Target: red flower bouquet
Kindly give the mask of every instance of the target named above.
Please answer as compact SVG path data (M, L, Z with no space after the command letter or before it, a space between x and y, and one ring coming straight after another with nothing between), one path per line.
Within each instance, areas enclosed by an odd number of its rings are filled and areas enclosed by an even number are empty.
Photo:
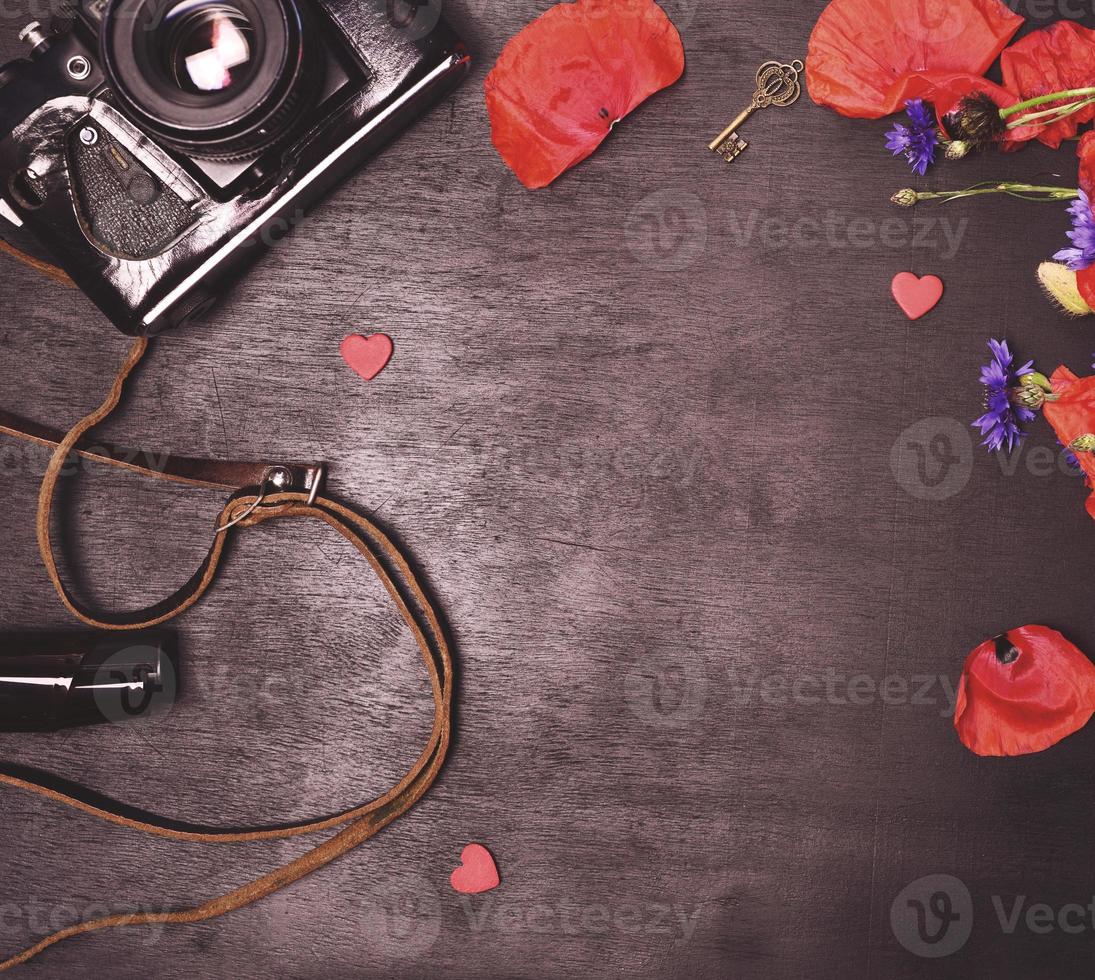
M814 101L853 118L877 118L897 112L913 103L931 102L938 117L948 156L953 159L992 146L1013 150L1035 137L1055 148L1095 114L1095 32L1066 21L1032 33L1010 47L1006 47L1024 20L999 0L833 0L821 14L811 37L806 68L807 84ZM935 154L908 154L916 172L922 173ZM999 56L1003 86L983 77ZM906 149L900 127L888 145L898 153ZM922 142L925 134L912 134Z

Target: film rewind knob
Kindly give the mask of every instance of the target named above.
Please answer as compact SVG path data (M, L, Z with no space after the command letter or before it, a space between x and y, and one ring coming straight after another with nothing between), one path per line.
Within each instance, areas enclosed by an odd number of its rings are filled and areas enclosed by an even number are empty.
M41 22L35 21L29 24L19 33L18 37L19 41L26 43L30 48L32 52L36 51L41 45L45 44L49 41L51 36L42 27Z

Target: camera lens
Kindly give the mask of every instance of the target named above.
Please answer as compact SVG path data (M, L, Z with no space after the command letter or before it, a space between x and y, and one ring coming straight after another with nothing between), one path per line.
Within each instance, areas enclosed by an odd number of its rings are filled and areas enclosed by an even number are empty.
M103 19L101 39L103 65L121 104L166 145L196 157L220 160L247 159L294 135L318 93L322 72L316 41L309 32L305 4L292 0L110 0Z
M181 3L168 13L162 30L161 47L169 73L182 90L190 93L219 92L245 85L255 65L253 58L255 29L249 18L235 7L219 3L191 3Z

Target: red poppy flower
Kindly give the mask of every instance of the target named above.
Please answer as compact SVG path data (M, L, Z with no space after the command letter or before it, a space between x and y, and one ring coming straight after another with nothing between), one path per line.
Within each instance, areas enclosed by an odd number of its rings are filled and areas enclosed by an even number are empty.
M1042 410L1046 419L1052 426L1060 442L1066 446L1079 437L1095 433L1095 376L1080 378L1064 366L1059 366L1050 379L1054 393L1059 396L1058 400L1045 402ZM1076 452L1076 459L1087 477L1088 488L1095 487L1095 452ZM1095 492L1087 499L1086 506L1089 513L1095 519ZM1091 270L1085 270L1077 275L1081 284L1085 273ZM1095 292L1090 299L1095 300Z
M1078 290L1081 296L1090 309L1095 310L1095 266L1076 272L1076 279Z
M555 5L508 42L484 83L495 148L526 187L543 187L591 154L619 121L648 97L678 80L684 70L684 54L679 33L654 0L582 0Z
M899 93L902 98L921 98L933 103L942 128L946 131L944 117L959 105L963 98L980 93L988 95L998 107L1005 108L1021 101L1014 93L981 76L935 72L929 75L921 74L907 76ZM1026 126L1005 132L1001 147L1005 150L1015 150L1027 141L1036 137L1040 129L1034 126Z
M962 744L980 756L1014 756L1042 751L1085 725L1095 710L1095 665L1059 632L1043 626L1031 625L1018 628L979 645L967 658L957 692L954 724Z
M806 69L808 88L814 101L849 117L878 118L901 110L906 99L920 97L933 100L936 83L960 76L981 76L996 59L1024 20L998 0L832 0L820 16L810 39Z
M1089 131L1082 136L1078 144L1079 170L1079 186L1088 196L1090 200L1095 201L1095 131ZM1080 294L1089 307L1095 310L1095 265L1077 272L1077 284Z
M1004 51L1001 57L1001 69L1005 86L1020 97L1019 101L1050 93L1093 85L1095 78L1095 32L1072 21L1062 20L1026 36ZM1051 125L1037 127L1037 139L1054 149L1058 148L1063 140L1074 137L1080 124L1095 119L1095 104ZM1068 99L1038 107L1039 110L1065 104Z
M1095 201L1095 130L1086 133L1082 136L1078 144L1077 152L1079 159L1079 186L1091 199Z

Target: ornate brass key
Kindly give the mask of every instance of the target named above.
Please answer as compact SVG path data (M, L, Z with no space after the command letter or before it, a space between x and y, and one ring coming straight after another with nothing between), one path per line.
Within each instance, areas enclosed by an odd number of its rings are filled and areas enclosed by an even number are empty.
M741 113L709 144L709 149L719 154L728 162L734 160L749 145L736 132L756 110L773 105L783 107L793 104L801 95L800 74L804 67L802 61L796 59L787 65L772 60L763 64L756 74L756 88L750 106Z

